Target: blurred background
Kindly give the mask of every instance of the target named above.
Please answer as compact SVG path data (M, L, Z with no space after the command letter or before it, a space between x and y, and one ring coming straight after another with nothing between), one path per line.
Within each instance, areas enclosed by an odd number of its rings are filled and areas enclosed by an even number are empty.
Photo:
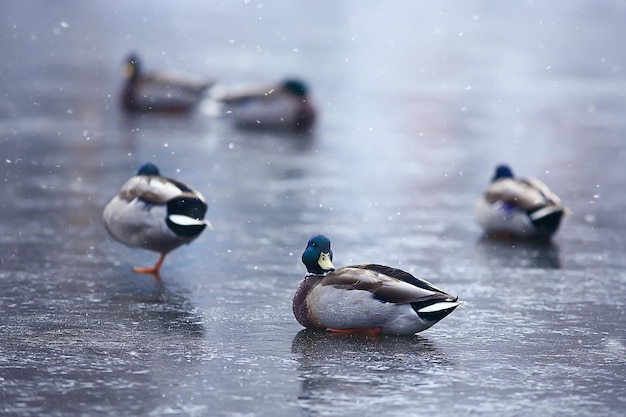
M617 0L495 3L481 0L395 3L255 1L231 2L71 2L7 1L0 6L0 131L2 179L0 261L0 415L34 415L363 415L622 415L626 399L625 254L624 137L626 133L626 50L619 45L626 34L626 3ZM415 338L336 339L302 330L291 314L291 296L305 272L299 256L314 232L331 236L336 266L373 262L402 268L466 300L466 306ZM226 84L273 82L293 76L306 80L319 116L310 134L245 130L212 116L202 104L188 116L128 115L121 112L122 63L129 52L139 53L145 68L195 74ZM205 195L214 229L166 257L160 285L151 276L132 274L131 266L154 263L156 255L111 241L101 224L102 208L144 161L156 162L163 174L186 181ZM538 177L559 195L572 212L552 241L543 244L486 240L473 220L473 206L500 162L508 162L517 174Z

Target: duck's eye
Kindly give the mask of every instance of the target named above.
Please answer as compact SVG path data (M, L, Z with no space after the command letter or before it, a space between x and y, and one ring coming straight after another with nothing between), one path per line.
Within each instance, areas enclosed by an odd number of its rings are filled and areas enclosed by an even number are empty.
M317 247L317 245L314 241L311 246L313 247Z

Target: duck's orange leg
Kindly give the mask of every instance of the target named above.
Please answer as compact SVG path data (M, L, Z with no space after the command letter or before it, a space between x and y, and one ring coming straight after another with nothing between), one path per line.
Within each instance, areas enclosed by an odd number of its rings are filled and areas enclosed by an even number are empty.
M381 331L380 326L375 328L367 328L345 329L327 328L326 331L330 333L346 334L350 334L370 336L374 336L378 335Z
M139 273L157 275L159 274L160 268L162 264L165 257L165 254L161 254L161 255L155 265L151 267L134 267L133 270L134 272Z

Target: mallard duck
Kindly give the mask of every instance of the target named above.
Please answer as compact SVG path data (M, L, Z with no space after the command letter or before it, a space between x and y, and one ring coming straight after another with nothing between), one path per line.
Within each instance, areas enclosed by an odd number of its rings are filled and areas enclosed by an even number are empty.
M355 265L336 269L332 263L333 255L329 238L323 235L315 235L310 238L301 259L308 271L298 288L293 299L293 312L298 322L305 327L325 330L330 332L378 334L411 335L429 328L452 312L461 304L458 299L427 282L399 269L375 264Z
M510 167L506 165L498 165L491 182L477 204L475 210L475 220L485 231L489 235L509 235L514 237L535 238L550 238L558 229L563 218L568 214L568 210L562 205L558 196L548 189L544 183L534 178L515 178Z
M128 246L141 248L157 252L161 255L153 267L135 267L134 272L158 274L166 254L183 244L188 244L200 235L203 230L211 225L204 217L208 206L201 194L182 182L161 176L158 168L153 163L146 163L138 170L137 174L126 181L121 190L105 207L103 213L103 221L106 229L113 238Z
M287 79L278 84L265 85L248 87L217 87L211 90L211 98L217 103L221 104L220 113L232 119L235 125L242 128L276 130L309 131L313 125L316 117L316 112L310 100L307 87L303 81L296 79Z
M125 81L121 95L121 106L128 113L144 113L148 112L177 114L186 113L194 109L203 97L206 91L213 83L207 80L172 74L155 72L144 72L138 56L131 53L124 62Z

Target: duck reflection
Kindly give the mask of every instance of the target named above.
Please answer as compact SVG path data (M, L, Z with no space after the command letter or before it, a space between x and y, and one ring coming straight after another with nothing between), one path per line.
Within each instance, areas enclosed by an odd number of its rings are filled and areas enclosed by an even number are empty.
M184 296L177 292L170 289L161 281L160 276L156 275L155 285L149 289L142 287L132 287L116 295L112 301L117 304L121 314L124 309L130 321L141 323L142 329L169 333L174 332L183 333L187 336L204 337L205 331L202 316L195 306Z
M476 241L476 248L479 255L485 259L488 265L500 267L522 268L561 269L560 252L558 245L548 240L535 240L503 239L485 235Z
M412 386L428 384L428 375L445 372L452 365L445 354L437 348L433 342L419 335L409 337L337 335L306 329L297 334L292 343L292 353L297 354L298 368L302 383L298 399L304 402L305 408L313 407L323 415L326 406L330 408L341 406L342 400L347 403L371 401L372 391L381 396L390 395L400 392L405 384ZM316 401L309 404L310 399Z
M264 152L268 155L286 155L286 156L308 152L314 149L314 144L316 139L316 135L314 131L304 131L304 132L285 130L271 131L260 131L240 130L233 127L226 123L220 123L220 119L217 119L211 127L214 131L215 136L229 138L229 148L246 154L249 159L251 152L255 157L260 152Z

